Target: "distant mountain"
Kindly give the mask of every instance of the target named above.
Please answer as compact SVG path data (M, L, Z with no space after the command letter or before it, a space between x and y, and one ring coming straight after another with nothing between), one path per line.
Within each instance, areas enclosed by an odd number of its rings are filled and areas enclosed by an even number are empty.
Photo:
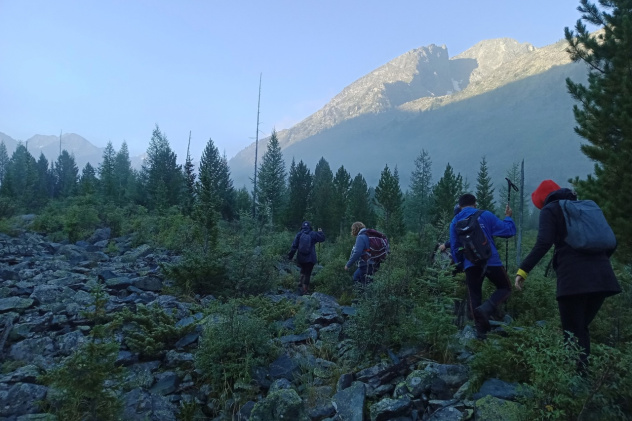
M61 145L59 136L53 135L35 135L23 142L31 154L38 160L42 152L49 162L56 161L60 153L60 148L67 151L74 156L76 162L80 172L88 162L96 169L102 160L104 148L97 147L81 136L73 133L62 134ZM9 157L17 147L18 142L0 131L0 141L4 141ZM129 157L133 168L140 169L142 162L141 157Z
M313 170L318 160L324 156L334 172L342 165L354 176L361 172L369 184L375 186L385 165L398 169L402 188L407 189L415 159L423 148L430 153L435 183L449 162L457 172L465 176L474 189L481 158L486 156L491 176L497 190L502 187L506 171L515 163L525 160L526 188L531 188L544 178L552 178L561 183L574 176L585 177L594 167L580 151L580 138L574 133L573 102L566 90L565 79L569 77L576 81L586 81L586 69L583 65L569 61L565 40L540 49L511 39L496 39L481 42L456 57L449 58L446 47L433 45L412 50L371 72L345 88L320 110L291 128L279 132L278 136L287 165L294 159L303 161ZM236 155L229 163L236 187L249 186L254 163L254 143ZM259 143L260 156L265 152L268 138Z

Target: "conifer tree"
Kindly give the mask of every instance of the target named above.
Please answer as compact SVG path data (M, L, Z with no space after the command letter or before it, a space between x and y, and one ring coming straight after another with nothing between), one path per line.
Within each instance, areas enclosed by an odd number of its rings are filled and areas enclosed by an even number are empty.
M414 161L415 167L411 175L409 193L405 202L406 206L406 214L409 215L409 219L413 222L415 230L418 231L429 221L429 214L431 209L432 199L432 177L431 166L432 162L427 151L423 149Z
M236 216L235 212L235 192L226 155L224 154L221 158L219 164L219 170L218 187L220 202L220 213L223 219L229 221L233 220Z
M15 205L23 211L32 211L37 209L39 201L37 194L37 190L39 183L39 179L37 169L37 164L34 158L28 151L24 145L20 143L16 148L11 157L8 163L4 180L0 188L2 196L13 199Z
M435 223L448 220L452 218L454 206L457 204L459 196L464 193L462 176L459 174L455 174L450 164L448 163L441 178L433 189L432 221Z
M381 211L378 217L380 227L389 235L395 237L403 235L405 231L405 227L403 221L403 195L399 183L399 178L397 166L392 173L387 164L381 173L378 185L375 190L375 198L379 208Z
M493 184L488 173L487 161L485 156L483 156L480 165L479 171L477 177L476 191L475 195L477 199L477 205L479 209L483 209L495 213L494 192Z
M251 215L252 203L252 198L247 188L245 186L235 191L235 215L238 216L242 214L242 213L246 213Z
M333 174L327 161L322 156L315 168L314 172L312 193L309 200L311 220L314 227L319 227L323 229L325 233L330 233L334 228L338 229L338 224L332 221Z
M355 222L356 221L361 221L368 227L374 226L376 217L371 200L371 194L366 181L362 175L359 172L352 181L349 193L349 203L347 220Z
M286 210L285 225L288 229L293 230L297 229L306 217L312 186L312 176L308 167L301 160L297 165L292 158L288 180L288 204Z
M76 194L77 190L79 175L79 171L73 155L69 154L67 150L63 150L56 162L55 169L55 178L56 182L55 191L55 197L64 198L70 197Z
M182 209L185 215L192 215L196 197L195 187L196 179L196 175L194 171L194 165L190 153L190 146L191 134L189 134L189 140L187 148L186 160L183 168L184 190Z
M115 163L116 153L111 141L108 141L104 149L101 163L99 164L98 171L100 183L101 195L105 201L115 201L117 197L117 188Z
M277 136L276 131L273 130L265 152L258 172L257 195L257 214L260 218L265 219L274 224L276 224L283 210L286 187L286 177L285 164Z
M346 213L348 205L349 193L351 182L351 176L342 165L337 171L333 179L332 204L332 221L338 225L334 225L338 230L338 234L342 234L346 226L350 225L350 221L345 220Z
M136 181L136 177L135 172L132 168L128 148L126 141L123 141L121 147L114 157L114 173L116 188L116 199L119 204L124 204L129 202L134 196Z
M206 231L205 242L205 249L213 248L215 244L217 236L217 223L219 219L220 211L219 175L220 169L220 162L219 151L210 137L200 159L200 164L198 174L198 180L196 184L196 193L197 199L195 212L195 216L202 224Z
M629 175L632 156L632 84L630 73L632 66L632 6L628 0L599 1L601 9L588 0L581 0L578 9L583 15L573 29L565 28L565 35L568 45L567 49L572 60L585 62L588 66L588 85L567 79L568 92L579 103L572 107L577 125L574 131L589 142L581 145L582 152L595 163L594 174L583 180L575 179L574 183L580 197L594 199L602 208L618 239L618 253L628 257L632 256L632 203L624 192L632 191L632 179ZM586 22L602 28L601 32L591 34L586 26Z
M10 158L9 158L6 146L4 142L5 141L0 141L0 185L2 184L4 177L5 176L8 164Z
M143 185L144 202L151 211L155 209L160 210L179 205L183 188L183 183L181 166L177 165L177 155L172 151L167 138L156 125L153 131L149 146L147 150L146 158L141 170L141 177Z
M83 168L81 177L80 177L78 190L81 195L92 195L96 193L98 184L98 180L96 176L96 172L93 166L88 162Z
M55 184L55 178L53 174L52 168L49 168L49 163L42 151L37 162L38 184L36 188L39 199L38 203L43 206L53 196Z

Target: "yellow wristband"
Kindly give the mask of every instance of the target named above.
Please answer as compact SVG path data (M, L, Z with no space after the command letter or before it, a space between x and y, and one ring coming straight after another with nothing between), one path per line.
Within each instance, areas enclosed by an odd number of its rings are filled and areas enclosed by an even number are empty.
M521 269L518 269L517 274L517 276L521 276L524 279L526 279L528 275L528 273Z

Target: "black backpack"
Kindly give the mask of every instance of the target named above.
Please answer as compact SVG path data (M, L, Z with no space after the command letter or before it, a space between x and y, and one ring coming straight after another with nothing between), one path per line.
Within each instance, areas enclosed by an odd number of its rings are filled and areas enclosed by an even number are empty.
M492 250L490 242L480 225L478 219L485 210L479 210L466 218L458 221L455 226L459 242L461 244L464 257L475 265L484 266L492 254Z
M297 258L301 261L305 259L308 259L311 254L312 242L311 236L309 232L302 232L299 239L298 248L298 254Z

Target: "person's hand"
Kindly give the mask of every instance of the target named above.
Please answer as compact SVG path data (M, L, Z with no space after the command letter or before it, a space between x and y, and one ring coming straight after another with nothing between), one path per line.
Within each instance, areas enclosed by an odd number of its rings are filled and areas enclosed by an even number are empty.
M318 231L321 232L322 232L322 228L318 228Z
M348 268L345 264L344 270L347 271L348 271Z
M513 216L512 215L512 210L508 203L505 209L505 215L509 217Z
M515 286L517 290L522 290L523 288L525 279L522 276L518 275L517 275L515 279Z
M438 248L440 252L444 252L446 249L446 248L444 243L441 243Z

